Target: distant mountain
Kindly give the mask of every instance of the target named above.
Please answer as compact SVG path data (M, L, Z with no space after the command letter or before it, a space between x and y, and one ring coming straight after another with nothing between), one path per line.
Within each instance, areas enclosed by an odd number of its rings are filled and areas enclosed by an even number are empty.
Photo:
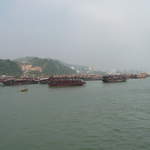
M4 60L5 59L0 59L0 75L7 75L18 76L22 74L22 71L19 65L19 64L14 61L8 60L10 59Z
M34 57L25 57L23 58L19 58L15 60L17 63L24 64L29 64L33 66L34 67L41 67L42 69L42 74L49 75L54 75L69 74L76 74L76 71L72 69L68 66L65 65L59 61L53 59L49 59Z

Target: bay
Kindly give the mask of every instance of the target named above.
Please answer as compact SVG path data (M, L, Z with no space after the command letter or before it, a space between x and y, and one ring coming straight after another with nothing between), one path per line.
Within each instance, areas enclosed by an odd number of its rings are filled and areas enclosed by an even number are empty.
M91 81L82 87L50 88L46 85L34 85L24 86L4 87L0 86L0 149L3 150L149 150L150 146L150 79L146 79L142 80L129 80L125 83L105 84L100 81ZM19 91L23 88L27 88L30 90L24 94Z

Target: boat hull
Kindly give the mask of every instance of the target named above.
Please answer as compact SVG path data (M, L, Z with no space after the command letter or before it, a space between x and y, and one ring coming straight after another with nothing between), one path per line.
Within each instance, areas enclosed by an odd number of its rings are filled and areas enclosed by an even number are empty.
M11 86L22 85L37 84L38 82L39 81L29 80L6 80L8 81L4 81L3 84L3 85L7 86Z
M117 83L122 82L126 82L128 80L101 80L105 83Z
M104 83L113 83L126 82L127 80L127 78L125 76L121 75L107 75L109 76L104 76L102 80Z
M48 87L61 87L74 86L82 86L87 82L80 80L69 80L63 79L65 80L53 80L49 81L48 85L50 86Z
M50 88L51 87L62 87L75 86L83 86L85 84L81 83L77 83L79 84L48 84Z

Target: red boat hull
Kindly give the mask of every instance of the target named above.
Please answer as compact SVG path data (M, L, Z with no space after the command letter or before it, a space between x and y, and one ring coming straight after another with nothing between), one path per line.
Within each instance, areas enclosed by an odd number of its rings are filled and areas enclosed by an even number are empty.
M39 81L31 80L7 80L3 82L4 85L9 86L22 85L35 84L39 83L37 82Z
M55 80L57 81L53 80L55 81L51 81L47 84L51 87L60 87L73 86L82 86L86 83L84 81L80 80Z

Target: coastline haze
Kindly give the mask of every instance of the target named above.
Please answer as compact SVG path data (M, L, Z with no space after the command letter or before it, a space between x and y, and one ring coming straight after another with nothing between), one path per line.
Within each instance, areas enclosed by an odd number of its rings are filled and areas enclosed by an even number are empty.
M19 57L29 56L46 57L58 59L71 64L77 64L95 66L100 69L133 69L150 71L149 67L150 63L149 58L150 52L149 50L150 46L149 42L150 30L150 11L149 6L150 2L147 0L139 1L141 0L125 0L121 1L117 0L112 1L110 0L102 0L100 1L96 0L92 1L86 0L79 1L67 0L38 0L40 1L32 0L14 0L13 2L9 0L5 1L4 0L0 2L0 18L1 22L0 27L0 39L1 43L0 46L1 58L8 58L13 59Z

